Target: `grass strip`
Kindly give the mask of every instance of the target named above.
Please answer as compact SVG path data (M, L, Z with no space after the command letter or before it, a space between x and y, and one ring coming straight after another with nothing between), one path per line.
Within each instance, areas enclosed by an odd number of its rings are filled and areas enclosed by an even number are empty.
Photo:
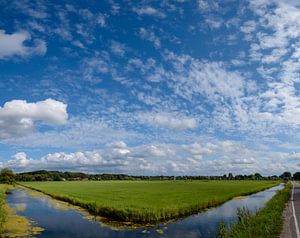
M97 183L91 182L83 183L77 182L75 188L73 183L69 182L37 182L35 183L22 183L22 185L34 190L41 192L52 197L86 209L93 215L98 215L115 221L124 222L131 222L137 224L147 224L151 225L176 219L191 215L222 204L227 201L237 196L246 196L269 188L279 184L279 182L262 184L255 183L247 185L243 183L219 182L221 183L213 182L211 185L207 184L191 182L192 187L194 191L201 190L198 193L190 194L190 190L186 188L190 183L178 183L168 182L168 184L162 183L155 183L155 187L148 194L143 197L139 197L147 192L154 183L149 183L147 188L147 183L140 184L139 189L133 192L132 187L137 183L126 183L125 194L119 189L125 184L119 184L117 188L113 189L113 185L117 183ZM104 186L108 187L110 192L114 190L113 194L109 197L109 192L105 193L94 193L98 186ZM94 201L90 201L86 199L90 192L86 190L89 185L93 185L93 189ZM171 186L174 190L171 195L167 190L163 190L161 186L164 188ZM122 203L113 203L117 196L122 196ZM207 194L209 188L213 190L209 196ZM101 196L105 196L105 200L99 200ZM179 195L184 196L179 201L178 197ZM79 197L70 196L74 194ZM206 189L202 188L207 185ZM165 204L162 204L165 200Z
M12 185L2 184L0 184L0 237L32 237L35 235L40 234L43 230L42 228L33 226L31 221L26 218L26 217L18 215L15 208L11 208L5 201L7 190L13 189L16 187Z
M282 215L285 208L286 204L289 200L291 195L292 183L287 183L284 189L279 191L266 203L265 207L260 210L255 214L252 214L245 208L238 211L238 221L230 227L226 228L223 222L220 225L218 237L221 238L261 238L259 237L268 238L279 237L283 224L283 219Z
M4 223L6 219L6 214L4 204L5 206L5 194L7 187L4 185L0 185L0 234L3 234L4 230Z

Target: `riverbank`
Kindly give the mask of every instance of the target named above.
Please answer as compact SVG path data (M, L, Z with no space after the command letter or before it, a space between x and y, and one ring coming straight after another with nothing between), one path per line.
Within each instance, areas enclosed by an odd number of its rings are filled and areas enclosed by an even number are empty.
M277 192L277 193L271 200L267 202L264 208L260 210L254 215L250 214L246 209L238 210L238 222L233 225L228 229L225 228L224 224L220 224L219 238L241 238L264 237L279 237L282 229L283 223L283 212L285 208L286 204L290 198L292 186L289 182L285 187L285 188Z
M30 237L36 234L39 234L43 229L39 227L33 226L32 222L23 216L19 216L16 212L18 208L13 208L6 204L5 200L7 191L14 188L13 186L4 184L1 184L0 187L0 236L3 237Z
M158 182L148 181L105 181L97 182L87 181L85 182L36 182L22 183L22 185L46 194L56 199L61 200L86 209L92 214L108 218L114 221L153 225L163 221L164 222L188 216L222 204L227 201L235 197L249 195L269 188L278 185L280 182L268 181L170 181L164 181Z

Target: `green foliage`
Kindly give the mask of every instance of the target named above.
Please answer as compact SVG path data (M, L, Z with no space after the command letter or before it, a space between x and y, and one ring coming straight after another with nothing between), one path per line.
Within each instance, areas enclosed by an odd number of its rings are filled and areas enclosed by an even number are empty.
M11 184L13 184L15 181L15 176L12 170L5 168L1 170L0 175L0 183Z
M238 211L238 220L233 226L228 229L224 228L224 224L220 223L219 234L219 238L242 238L265 237L271 238L279 237L282 228L283 220L282 215L285 205L288 201L290 197L291 189L291 185L289 182L284 189L279 191L266 205L265 207L253 215L246 209L242 209Z
M285 172L281 175L279 177L282 179L287 181L291 179L292 177L291 173L287 171Z
M300 172L297 172L293 174L293 179L299 181L300 181Z
M196 213L210 207L219 205L237 196L248 195L268 188L276 185L280 182L268 181L209 181L204 181L77 181L55 182L26 182L22 184L43 192L53 197L85 208L93 214L97 214L106 217L119 221L129 221L137 223L156 223L160 221L166 221Z
M234 176L230 172L227 178L227 175L221 176L132 176L124 174L88 174L77 172L67 172L53 171L39 170L37 171L20 173L16 175L16 180L19 181L65 181L65 180L69 181L90 180L148 180L146 181L153 180L155 181L160 180L279 180L278 176L272 176L264 177L257 173L254 176L253 174L247 175L238 175Z
M221 221L219 227L217 238L221 238L225 237L227 231L226 228L224 221Z

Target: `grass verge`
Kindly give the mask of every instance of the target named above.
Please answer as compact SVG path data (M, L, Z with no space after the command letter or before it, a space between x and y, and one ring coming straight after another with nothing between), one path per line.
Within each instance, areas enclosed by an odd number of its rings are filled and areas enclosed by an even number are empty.
M5 205L4 207L5 203L5 193L7 188L6 185L0 185L0 234L3 234L4 232L4 223L6 218Z
M31 221L29 220L25 217L17 215L15 209L11 208L8 204L5 203L6 191L10 189L16 188L12 185L0 184L0 237L34 237L32 236L38 234L44 230L42 228L33 226Z
M253 215L247 209L243 209L238 211L238 221L227 229L223 223L220 224L219 233L218 238L250 238L257 237L272 238L278 237L282 229L283 221L282 215L286 204L290 198L291 194L292 184L288 183L285 188L277 192L272 199L267 202L266 206Z
M279 182L261 181L192 181L188 182L178 181L147 182L143 181L108 181L97 182L87 181L85 182L37 182L21 183L23 185L48 195L56 199L64 201L84 208L94 215L98 215L115 221L126 222L130 222L138 224L147 224L152 225L164 221L168 221L190 215L195 214L208 208L217 206L237 196L243 196L258 192L279 184Z

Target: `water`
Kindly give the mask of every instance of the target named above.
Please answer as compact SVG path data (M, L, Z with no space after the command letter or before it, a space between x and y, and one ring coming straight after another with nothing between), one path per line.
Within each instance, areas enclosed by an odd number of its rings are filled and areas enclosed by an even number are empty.
M165 237L180 238L196 238L203 237L208 238L216 236L219 224L222 220L227 224L231 224L237 220L236 212L238 208L247 207L252 213L263 207L266 202L279 190L283 188L283 184L270 189L251 195L241 199L234 199L225 203L220 206L201 213L184 218L168 224L160 224L155 227L146 227L133 230L127 229L117 229L85 218L87 213L65 205L44 195L38 196L33 196L24 189L12 190L12 194L8 195L6 201L12 207L23 207L17 211L18 214L26 217L34 222L36 226L44 228L44 231L37 237L50 238L48 237L74 238L78 237L82 238L87 237L95 238L99 237L104 238L106 237L113 238L143 237L148 238Z

